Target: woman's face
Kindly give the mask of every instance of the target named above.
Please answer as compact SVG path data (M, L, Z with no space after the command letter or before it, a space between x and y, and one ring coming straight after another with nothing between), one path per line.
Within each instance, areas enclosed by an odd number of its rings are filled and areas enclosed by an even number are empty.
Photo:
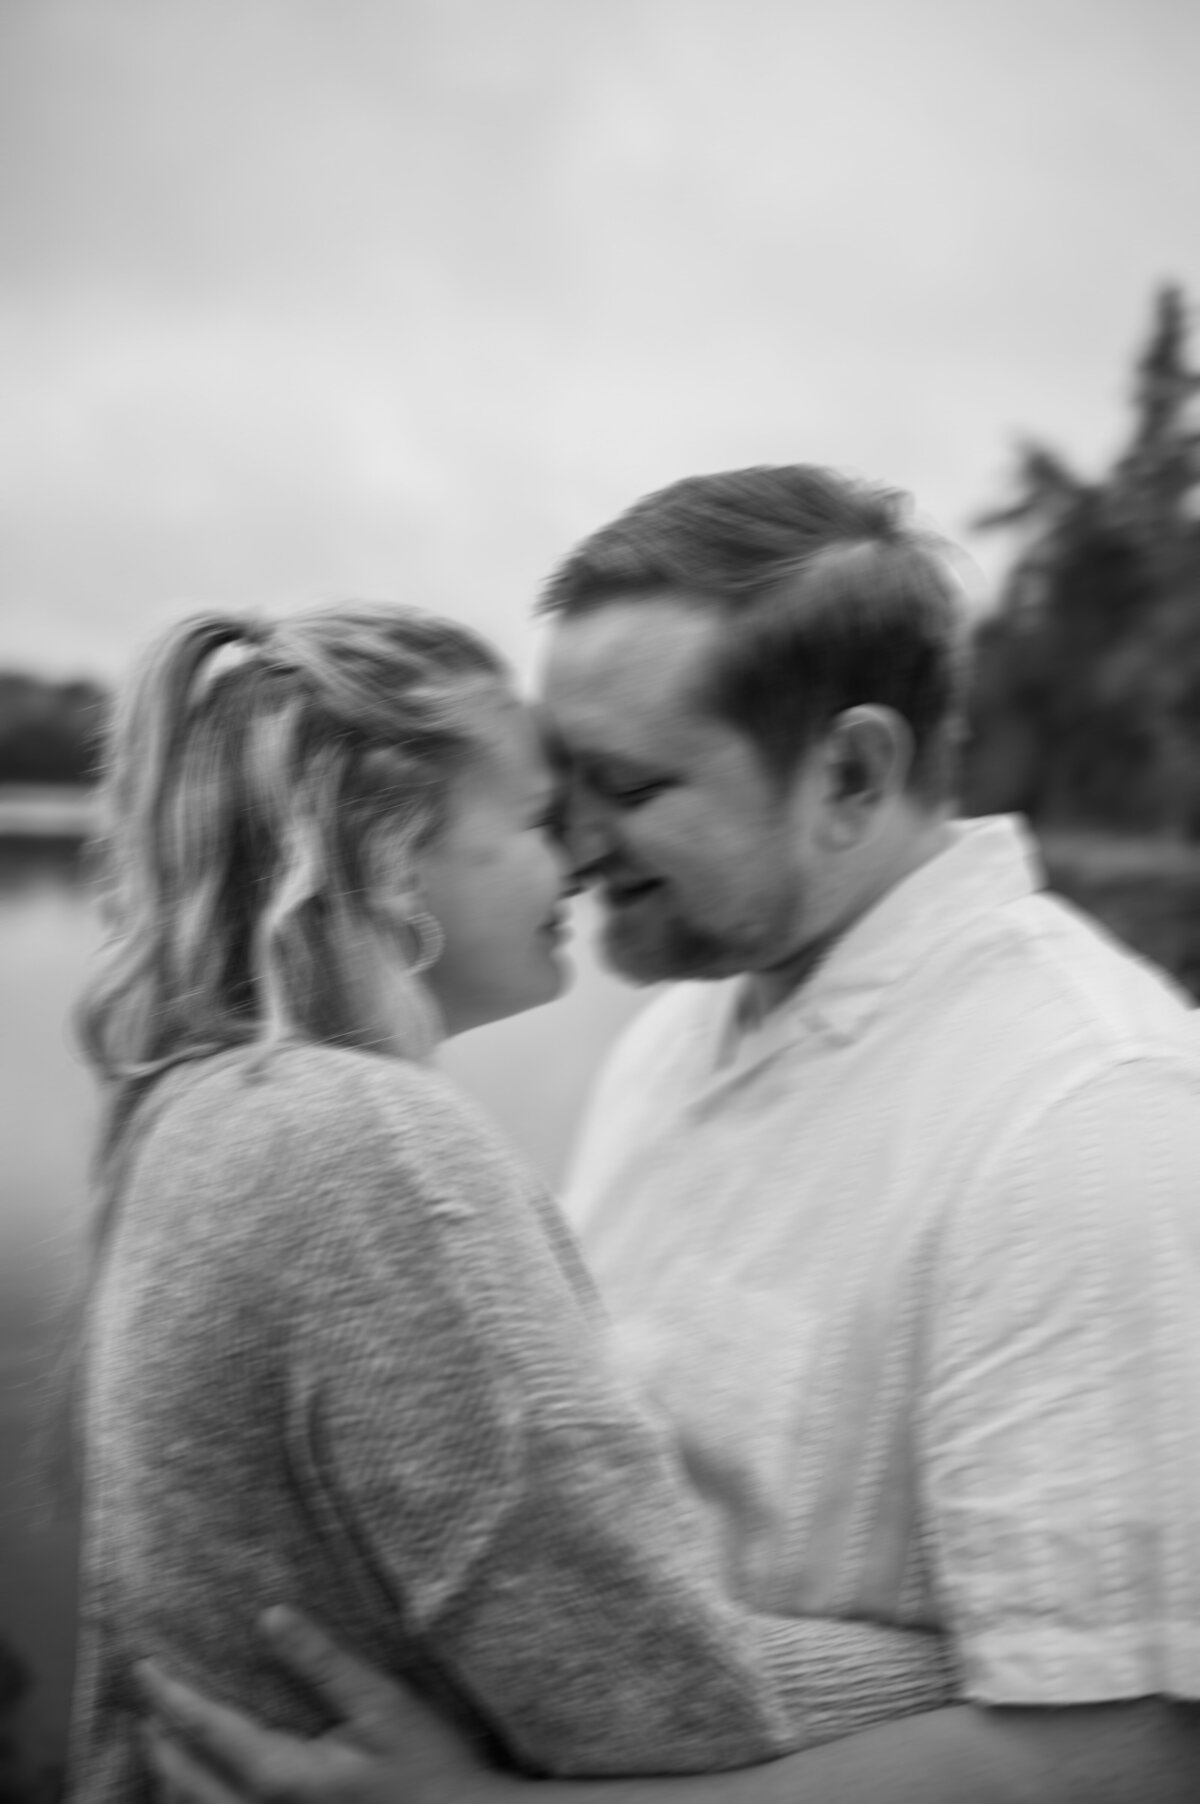
M530 714L516 699L499 690L493 700L480 702L479 753L455 784L446 828L419 860L423 902L444 930L445 949L423 979L441 1009L447 1036L544 1004L559 994L567 977L558 949L566 931L565 901L569 891L564 856L554 832L555 788Z

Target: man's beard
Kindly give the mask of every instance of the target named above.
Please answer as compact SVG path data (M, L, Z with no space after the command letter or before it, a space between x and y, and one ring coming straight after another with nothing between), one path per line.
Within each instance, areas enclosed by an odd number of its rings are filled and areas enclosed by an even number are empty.
M759 922L751 929L717 931L672 914L660 917L650 932L645 926L623 921L619 912L609 910L604 913L601 943L604 962L633 984L646 985L667 981L696 981L724 979L773 962L785 929Z

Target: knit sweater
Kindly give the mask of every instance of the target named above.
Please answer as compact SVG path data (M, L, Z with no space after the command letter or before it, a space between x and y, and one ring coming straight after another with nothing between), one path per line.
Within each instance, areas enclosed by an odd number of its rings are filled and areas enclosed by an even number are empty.
M139 1751L131 1666L144 1655L282 1727L310 1734L329 1726L315 1701L278 1672L254 1627L260 1611L276 1601L303 1606L360 1656L423 1687L528 1770L596 1775L697 1770L747 1763L949 1700L947 1659L937 1638L865 1623L800 1621L755 1615L722 1593L715 1554L668 1440L616 1371L595 1292L554 1204L488 1125L434 1070L369 1054L312 1046L283 1049L257 1074L237 1051L174 1070L148 1099L119 1195L112 1242L94 1298L88 1349L83 1599L69 1794L80 1804L135 1804L151 1796Z

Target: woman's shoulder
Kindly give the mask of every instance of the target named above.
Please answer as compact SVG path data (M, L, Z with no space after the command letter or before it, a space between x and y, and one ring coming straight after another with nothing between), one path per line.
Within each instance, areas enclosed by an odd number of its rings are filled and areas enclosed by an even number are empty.
M272 1148L294 1166L299 1157L349 1170L372 1160L442 1159L451 1154L506 1155L499 1135L440 1072L428 1066L355 1049L294 1042L272 1050L264 1059L249 1047L201 1061L164 1081L164 1094L151 1135L181 1147L192 1145L207 1160L245 1162L254 1149Z
M516 1240L546 1232L547 1203L539 1180L471 1104L435 1069L373 1054L325 1046L288 1045L273 1052L260 1067L247 1053L224 1053L166 1075L148 1100L122 1185L121 1238L126 1249L179 1261L198 1257L256 1281L265 1264L280 1273L305 1268L309 1260L358 1259L374 1248L386 1263L398 1252L416 1262L441 1257L440 1242L451 1231L465 1238Z
M334 1106L340 1117L365 1122L376 1120L394 1121L398 1110L403 1119L438 1124L451 1118L456 1121L470 1117L469 1106L439 1070L426 1063L352 1048L297 1041L270 1053L260 1068L248 1061L243 1075L251 1087L264 1086L283 1108Z

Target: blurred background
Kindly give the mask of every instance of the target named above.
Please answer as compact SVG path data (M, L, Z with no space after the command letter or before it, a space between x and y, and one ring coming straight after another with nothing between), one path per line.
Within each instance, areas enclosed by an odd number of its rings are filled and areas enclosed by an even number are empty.
M529 613L540 581L570 543L647 489L692 471L768 461L825 461L912 489L924 515L964 545L980 645L966 805L1031 814L1055 883L1200 992L1200 461L1195 304L1200 297L1200 10L1185 0L215 0L5 0L0 9L0 1725L0 1800L53 1798L70 1672L74 1528L52 1518L28 1482L31 1427L45 1388L50 1323L79 1259L92 1102L67 1023L95 931L79 851L108 693L132 649L162 620L208 604L274 609L352 596L409 599L480 626L529 674L537 651ZM569 1002L463 1040L447 1060L556 1180L588 1078L636 999L595 968L582 919Z

